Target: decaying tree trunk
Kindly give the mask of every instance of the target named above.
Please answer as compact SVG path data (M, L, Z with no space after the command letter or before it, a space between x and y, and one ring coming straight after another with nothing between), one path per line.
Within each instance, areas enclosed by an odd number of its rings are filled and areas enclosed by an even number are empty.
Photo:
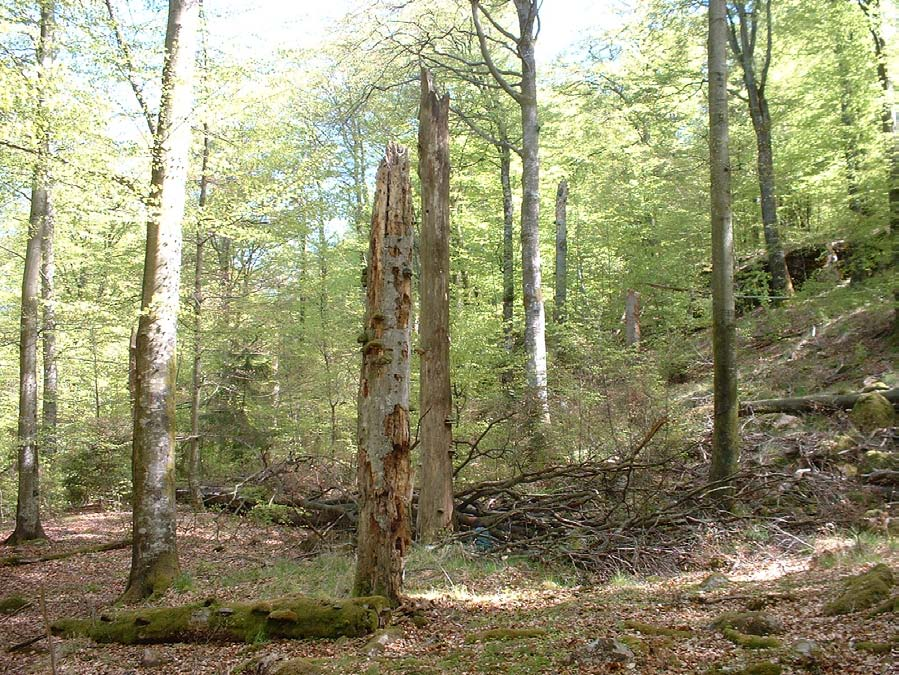
M631 346L639 345L640 340L640 293L633 289L628 289L626 297L625 318L626 345Z
M15 529L5 543L13 545L32 540L46 538L40 518L39 460L38 439L38 383L37 348L39 329L39 303L42 242L49 226L52 237L52 213L49 170L50 132L46 106L46 84L53 58L52 46L55 11L53 2L40 3L40 33L37 45L36 59L38 64L37 83L38 94L36 131L39 141L39 148L33 174L29 223L22 286L19 355L19 401L17 434L18 448L18 491Z
M736 323L734 289L734 263L729 146L727 73L726 47L727 39L726 0L710 0L708 22L709 124L711 220L712 240L712 266L713 324L712 329L714 372L714 413L710 481L723 481L736 473L739 467L739 433L736 346Z
M567 253L568 249L567 218L568 182L564 179L559 182L556 195L555 215L556 233L555 266L555 291L554 320L558 323L562 323L566 320L567 287Z
M62 619L52 625L53 634L68 637L85 636L102 643L139 644L182 642L237 641L254 642L280 638L292 639L356 637L376 631L384 622L389 603L384 597L363 597L335 601L296 596L284 597L247 603L219 603L215 601L176 607L151 608L137 611L122 612L113 616L101 615L99 620L83 619Z
M357 564L353 594L357 596L382 595L397 603L401 592L404 558L411 539L410 511L412 488L410 454L409 402L413 224L408 150L391 143L378 169L372 219L367 280L367 304L362 343L363 360L358 398L358 438L357 477L359 497Z
M449 112L449 96L437 97L429 71L422 69L419 123L419 173L422 195L420 257L421 261L420 298L420 430L421 462L417 530L419 539L424 542L433 541L452 526L453 503L452 428L452 399L450 377L449 310L449 202L450 172L448 116Z
M821 394L790 398L757 400L745 402L738 407L741 415L753 414L811 412L829 409L851 409L861 396L869 392L857 392L848 394ZM899 403L899 387L878 392L895 405Z
M176 511L174 478L176 342L182 236L181 230L185 201L195 47L199 0L170 0L159 116L154 137L141 310L136 339L134 380L133 485L133 538L131 570L123 601L133 602L165 590L179 572L176 538Z

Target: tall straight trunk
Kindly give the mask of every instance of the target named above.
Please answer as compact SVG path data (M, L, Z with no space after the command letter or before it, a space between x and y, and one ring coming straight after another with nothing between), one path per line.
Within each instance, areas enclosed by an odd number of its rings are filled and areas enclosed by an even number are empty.
M203 503L200 488L201 455L200 416L202 385L202 308L204 299L203 282L204 248L208 237L203 224L208 194L208 169L210 142L208 124L203 124L203 145L199 200L198 198L199 214L196 234L193 299L193 358L191 384L190 437L188 448L188 484L191 502L195 509L202 509Z
M747 10L745 2L734 2L736 18L731 20L729 37L732 49L741 66L757 148L757 164L762 220L772 292L776 303L783 297L792 295L793 289L786 263L777 215L777 211L771 130L772 124L766 93L766 87L772 51L771 0L764 0L766 45L760 72L757 72L755 61L756 38L758 29L758 6L754 2L751 10Z
M629 346L639 345L640 339L640 293L633 289L628 289L626 297L625 320L625 326L626 344Z
M39 305L41 262L43 241L48 230L52 237L52 214L49 167L50 151L50 127L46 101L47 97L47 80L53 60L53 42L55 22L55 7L53 2L40 2L40 36L37 44L36 59L39 65L37 76L36 134L39 140L38 154L33 173L27 244L23 274L21 300L19 358L19 401L17 435L18 451L18 483L16 521L14 530L5 543L15 545L26 541L46 538L40 519L40 495L38 429L38 385L37 348L39 329Z
M502 31L506 38L514 40L514 51L518 54L521 66L519 81L512 85L496 65L490 53L487 36L481 24L481 15L486 13L480 5L480 0L471 0L472 18L478 38L481 54L494 80L519 105L522 125L522 189L521 230L523 299L525 322L526 378L529 392L541 411L543 421L549 423L549 412L547 382L547 360L545 336L545 315L542 291L541 262L539 247L539 130L535 46L540 0L513 0L519 25L518 36Z
M714 414L710 479L714 481L725 480L737 471L739 464L739 439L734 288L734 264L729 147L727 75L726 47L727 39L726 0L710 0L709 12L708 59L709 85L709 146L711 173L710 190L711 202L714 384Z
M556 195L555 214L556 236L555 261L555 291L554 320L558 323L562 323L566 320L567 286L567 253L568 249L567 218L568 184L564 179L559 182Z
M409 409L413 223L408 151L391 143L378 169L370 238L362 362L358 399L357 468L359 503L357 561L353 594L357 596L381 595L398 604L402 588L404 558L411 541L411 500L412 490Z
M448 115L449 111L449 96L438 97L428 71L422 68L419 122L419 176L421 183L421 232L420 251L421 267L420 290L420 423L421 463L417 529L419 540L425 542L435 541L452 526L453 508L452 419L452 401L450 376L449 303L449 238L450 216L449 200L450 172Z
M514 268L514 208L511 184L511 152L508 146L508 139L503 137L504 144L499 148L500 154L501 183L503 198L503 251L502 258L503 292L502 298L503 306L503 329L504 345L507 352L511 352L514 346L513 333L513 324L515 293Z
M41 247L41 291L43 312L41 332L43 359L43 389L41 435L43 451L47 454L53 454L57 448L58 402L58 373L56 339L56 302L55 285L54 216L50 192L48 187L46 213L43 220Z
M165 45L165 60L162 77L162 95L152 154L152 170L140 319L136 338L135 397L132 470L133 474L133 538L131 571L123 600L129 603L164 591L179 572L176 538L176 511L174 481L176 344L183 218L190 137L190 120L199 0L170 0Z
M894 233L899 225L899 132L897 128L897 111L894 87L888 68L887 46L884 38L882 8L879 0L858 0L860 6L867 16L869 31L873 40L873 44L877 66L877 72L882 91L883 98L881 118L881 129L884 135L887 149L890 179L888 195L889 211L889 227Z
M533 18L527 23L533 3L522 0L515 0L522 31L519 49L522 65L521 98L521 113L523 137L522 148L522 186L521 231L523 294L525 322L526 375L529 388L541 407L545 420L549 418L547 383L547 359L545 337L545 317L541 273L541 259L539 247L539 126L537 100L536 67L533 40L531 36Z

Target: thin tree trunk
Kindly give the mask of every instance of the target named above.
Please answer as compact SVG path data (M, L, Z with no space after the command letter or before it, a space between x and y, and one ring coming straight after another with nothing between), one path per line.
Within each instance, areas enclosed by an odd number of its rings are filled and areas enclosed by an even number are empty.
M528 386L540 406L545 422L549 421L547 382L547 361L545 337L545 318L541 274L541 260L539 246L539 126L537 100L536 67L532 34L535 10L534 2L527 0L515 0L522 32L519 47L522 65L521 98L521 110L523 137L522 150L522 203L521 228L523 295L525 319L525 345L527 357L526 373Z
M52 454L57 450L58 396L58 375L56 337L56 304L55 285L54 216L49 185L48 186L46 212L43 221L41 261L41 289L43 312L41 333L43 356L43 390L41 435L43 451L47 454ZM49 154L49 146L45 149Z
M208 167L210 144L208 124L203 124L203 145L199 200L198 198L199 214L196 234L193 300L193 359L191 384L190 433L187 474L191 502L194 510L202 510L203 504L200 488L201 454L200 415L202 385L202 308L204 299L203 280L204 248L208 236L203 225L204 214L208 196Z
M507 352L511 352L514 346L513 331L513 324L515 293L514 268L514 208L511 184L511 152L508 146L508 139L503 137L504 144L499 148L500 152L501 183L503 198L503 251L502 262L503 284L503 329L504 345Z
M192 85L199 0L170 0L165 45L166 55L162 78L162 97L152 156L152 174L140 320L136 340L135 401L132 468L133 472L133 539L131 572L123 600L132 602L164 591L179 572L176 538L176 511L174 478L175 422L176 335L179 294L182 217L184 212L192 98Z
M635 289L628 289L626 297L625 320L626 345L630 346L635 346L639 344L640 340L640 295Z
M408 151L391 143L378 170L373 211L368 264L367 305L364 329L363 358L358 400L358 442L357 473L359 500L357 562L353 594L357 596L382 595L397 603L401 594L404 558L411 541L410 513L412 488L410 456L409 401L413 227Z
M567 253L568 249L567 218L568 184L563 178L559 184L557 189L555 210L556 238L555 261L555 291L554 320L558 323L563 323L567 317Z
M547 382L547 361L545 335L545 315L542 291L541 262L539 247L539 126L535 51L536 31L540 2L536 0L513 0L518 20L519 33L516 37L506 32L506 37L513 40L521 65L520 81L513 86L496 66L490 53L487 36L481 24L482 9L479 0L471 0L472 18L478 38L481 54L495 81L519 105L522 124L522 192L521 225L523 299L525 318L526 379L530 394L537 404L544 422L549 423L549 412Z
M46 98L46 84L53 58L53 37L55 18L55 8L53 2L40 2L40 34L37 46L36 60L39 65L37 76L37 109L36 134L39 140L39 151L33 175L28 235L22 285L19 356L19 401L17 434L18 448L18 491L15 529L5 543L15 545L26 541L46 538L40 519L39 455L38 440L38 388L37 347L39 328L39 303L42 243L49 220L52 234L52 217L49 174L50 132Z
M92 325L89 332L90 336L91 346L92 372L94 405L95 419L99 421L101 414L101 405L99 375L99 368L98 347L95 327Z
M450 377L449 312L449 230L450 224L449 201L450 173L448 117L449 111L449 96L438 97L428 71L422 68L419 122L419 173L422 197L421 215L420 344L420 419L421 465L417 528L419 540L426 543L436 540L452 526L453 502L452 430L452 401Z
M733 234L731 202L731 179L729 153L727 74L726 50L727 38L726 0L710 0L708 45L710 153L711 177L710 189L711 197L712 259L714 392L714 417L710 477L712 481L724 480L736 472L739 465L739 430L737 385Z
M751 10L747 11L745 2L735 2L736 19L731 20L729 37L732 49L741 66L749 104L749 108L757 145L757 167L760 195L762 222L771 279L770 287L776 303L780 298L792 295L793 289L784 254L777 214L770 113L766 95L767 76L772 54L771 0L765 0L763 4L766 17L765 26L766 44L760 73L756 73L755 56L756 38L758 26L758 6L754 3Z

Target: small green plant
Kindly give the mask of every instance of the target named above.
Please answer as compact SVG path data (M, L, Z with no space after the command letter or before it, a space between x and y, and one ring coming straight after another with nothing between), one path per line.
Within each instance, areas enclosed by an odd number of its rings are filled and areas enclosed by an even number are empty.
M172 585L175 590L180 593L184 593L193 590L194 586L194 580L191 574L186 572L181 572L174 580Z

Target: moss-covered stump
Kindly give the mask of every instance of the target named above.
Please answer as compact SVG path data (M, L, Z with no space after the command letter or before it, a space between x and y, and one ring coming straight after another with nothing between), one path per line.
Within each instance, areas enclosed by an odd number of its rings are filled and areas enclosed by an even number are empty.
M824 615L833 616L851 613L873 607L889 599L891 589L895 583L894 577L890 567L884 564L878 564L867 572L850 577L844 581L844 587L840 594L824 607Z
M368 597L334 601L314 599L303 596L286 596L280 598L249 603L221 604L214 601L171 608L156 608L118 613L114 616L102 615L99 620L65 619L55 622L51 628L54 634L66 637L86 636L98 642L111 642L125 644L140 644L218 640L251 642L274 638L290 639L356 637L371 633L379 628L390 603L383 597Z
M850 413L850 419L857 428L865 432L893 426L895 413L891 402L884 396L876 391L861 396L854 405Z

